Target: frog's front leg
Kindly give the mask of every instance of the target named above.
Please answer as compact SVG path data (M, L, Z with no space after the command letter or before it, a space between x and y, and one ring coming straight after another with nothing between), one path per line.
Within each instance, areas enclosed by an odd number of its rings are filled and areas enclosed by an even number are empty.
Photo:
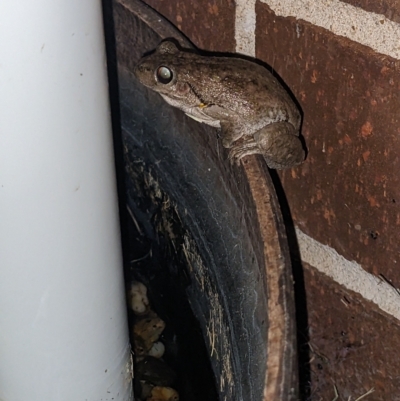
M278 122L267 126L254 133L253 136L240 143L234 145L230 151L229 158L237 161L244 156L251 154L262 154L270 168L279 169L289 168L298 165L304 161L305 153L301 142L298 136L298 132L293 125L287 122Z
M224 122L225 123L221 123L221 130L222 144L224 148L231 148L235 142L243 136L243 132L242 128L236 125Z

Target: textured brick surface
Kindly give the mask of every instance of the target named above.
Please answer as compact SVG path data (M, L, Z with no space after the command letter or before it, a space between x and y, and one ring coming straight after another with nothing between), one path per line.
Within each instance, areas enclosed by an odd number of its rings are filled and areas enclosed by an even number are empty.
M309 315L309 340L311 367L311 401L334 400L334 385L336 387L341 400L355 400L373 387L375 392L366 397L366 401L400 401L400 359L395 356L400 346L399 322L385 315L372 304L367 302L356 294L345 290L327 277L319 273L309 266L305 265L304 269Z
M400 288L399 257L400 229L400 139L400 68L396 62L343 38L337 37L323 29L289 18L277 18L265 4L257 4L257 57L271 64L287 83L300 103L304 113L303 133L309 150L307 162L298 168L281 174L282 179L295 221L304 232L321 242L331 246L348 259L357 261L367 270L375 274L382 274Z
M179 0L175 1L165 0L146 0L146 3L163 15L188 37L197 47L213 51L233 52L235 48L234 31L235 4L233 0L219 1L215 0L205 1L195 1Z
M398 0L342 0L342 1L371 12L384 15L387 18L391 20L396 22L400 22L400 8Z

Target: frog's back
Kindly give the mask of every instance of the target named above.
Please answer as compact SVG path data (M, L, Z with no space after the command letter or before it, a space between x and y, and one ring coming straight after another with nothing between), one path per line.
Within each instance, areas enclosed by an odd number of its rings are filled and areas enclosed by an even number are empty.
M190 70L185 73L191 77L193 86L202 88L202 95L206 102L210 103L230 105L231 109L239 116L246 118L252 117L260 119L264 118L268 121L276 119L278 121L285 120L290 122L298 129L300 125L300 114L296 105L288 93L269 70L254 62L236 57L207 57L190 54L190 60L182 60L182 65L190 66Z

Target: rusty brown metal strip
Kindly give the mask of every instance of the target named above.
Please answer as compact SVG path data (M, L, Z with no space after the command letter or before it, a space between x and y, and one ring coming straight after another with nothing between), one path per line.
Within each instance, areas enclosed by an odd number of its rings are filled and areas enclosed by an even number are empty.
M268 356L266 378L264 392L264 401L275 400L293 400L297 391L296 364L296 351L293 345L295 336L295 329L293 291L293 284L289 251L287 246L283 222L273 184L264 162L260 157L252 156L243 159L243 165L256 208L264 249L268 296L269 329L268 334Z

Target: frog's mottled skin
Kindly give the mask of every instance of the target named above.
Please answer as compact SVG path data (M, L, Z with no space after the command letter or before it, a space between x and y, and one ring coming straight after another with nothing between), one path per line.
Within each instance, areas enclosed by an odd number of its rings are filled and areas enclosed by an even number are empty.
M141 59L135 69L135 75L143 85L157 92L170 104L182 110L189 116L196 120L221 129L223 146L230 149L229 158L237 161L245 155L254 154L262 154L270 168L281 169L292 167L303 162L305 155L299 136L301 117L298 109L289 95L273 75L260 65L243 59L231 57L206 57L187 51L180 51L172 41L163 41L152 54ZM158 72L160 67L166 67L171 74L171 80L160 80Z

